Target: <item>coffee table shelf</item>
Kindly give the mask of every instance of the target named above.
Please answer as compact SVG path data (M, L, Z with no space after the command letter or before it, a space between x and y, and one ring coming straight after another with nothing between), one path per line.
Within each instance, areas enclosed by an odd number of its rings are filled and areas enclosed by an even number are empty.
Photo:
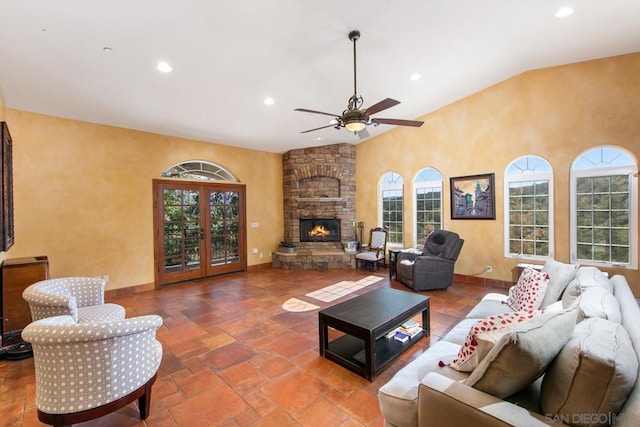
M330 359L340 359L341 363L352 365L353 370L360 370L363 377L365 373L365 364L366 352L364 340L348 335L344 335L328 343L329 344L324 356L331 355ZM423 331L404 343L391 338L381 338L375 341L375 357L374 364L381 370L403 352L418 341L424 336L425 332Z
M421 295L388 288L381 288L319 311L320 355L331 360L371 381L394 360L423 337L429 335L429 298ZM422 313L422 323L423 331L404 343L391 338L386 338L386 334L414 316ZM329 341L329 328L342 332L341 336Z

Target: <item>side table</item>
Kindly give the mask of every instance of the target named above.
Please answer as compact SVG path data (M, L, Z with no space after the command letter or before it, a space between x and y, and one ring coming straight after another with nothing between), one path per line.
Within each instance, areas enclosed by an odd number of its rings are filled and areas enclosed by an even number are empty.
M389 249L389 275L390 279L396 279L397 275L396 265L397 263L397 258L398 254L402 251L399 249Z

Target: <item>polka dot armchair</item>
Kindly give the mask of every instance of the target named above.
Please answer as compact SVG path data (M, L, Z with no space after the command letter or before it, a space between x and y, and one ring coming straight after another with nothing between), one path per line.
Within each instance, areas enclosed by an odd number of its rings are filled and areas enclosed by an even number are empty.
M36 404L40 421L54 425L69 425L99 417L122 407L138 398L140 419L146 419L150 402L151 386L155 380L162 356L162 346L156 338L156 331L162 324L162 318L154 314L112 321L78 323L71 314L40 319L28 325L22 332L22 338L33 346L36 378Z
M23 291L23 297L29 304L33 321L45 318L62 315L70 315L77 323L113 321L124 319L125 315L125 309L117 304L105 303L104 292L107 280L100 277L68 277L44 280L31 285Z

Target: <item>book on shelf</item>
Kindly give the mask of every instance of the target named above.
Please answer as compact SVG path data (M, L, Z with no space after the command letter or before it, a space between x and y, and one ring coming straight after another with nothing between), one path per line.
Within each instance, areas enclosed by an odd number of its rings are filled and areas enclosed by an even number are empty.
M400 332L402 332L408 335L412 338L419 334L419 333L423 331L422 327L419 323L410 319L410 320L403 323L399 328Z
M416 327L418 328L413 328L407 332L406 333L411 337L409 338L414 338L414 337L419 334L424 330L420 327Z
M386 334L386 338L389 339L394 337L396 333L400 331L400 329L399 327L392 330Z
M412 319L410 319L401 324L401 327L406 328L420 327L420 324L414 320Z
M411 338L410 335L406 334L402 332L398 331L394 336L394 339L400 342L404 342L403 343L407 341Z

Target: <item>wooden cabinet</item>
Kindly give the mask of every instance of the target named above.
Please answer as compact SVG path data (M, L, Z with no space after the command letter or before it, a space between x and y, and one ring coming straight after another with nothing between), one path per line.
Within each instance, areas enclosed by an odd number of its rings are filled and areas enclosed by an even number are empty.
M47 256L29 257L8 259L3 263L0 287L1 289L1 307L2 321L1 330L3 339L2 341L5 346L5 340L9 341L14 332L20 331L31 322L31 316L29 306L22 297L22 293L29 285L49 278L49 268Z

